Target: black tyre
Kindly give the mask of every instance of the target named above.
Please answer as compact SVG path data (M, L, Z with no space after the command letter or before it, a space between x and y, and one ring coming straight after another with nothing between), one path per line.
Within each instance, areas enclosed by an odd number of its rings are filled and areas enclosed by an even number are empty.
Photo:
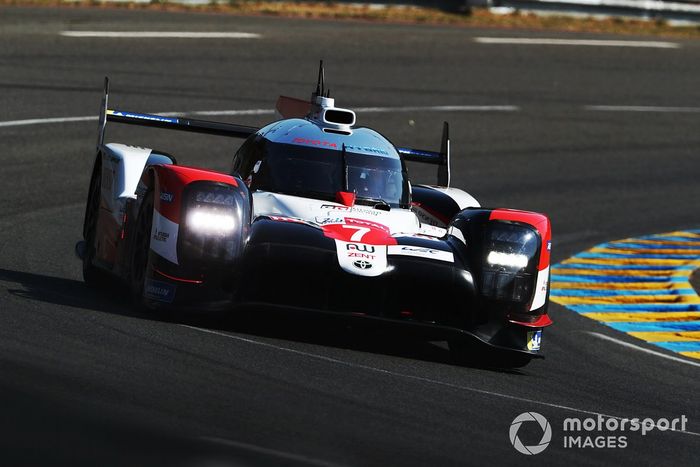
M150 244L153 214L154 204L153 191L149 190L144 196L137 218L132 230L133 240L131 251L131 259L129 267L129 286L134 303L138 309L146 309L147 305L144 295L144 290L145 282L149 265Z
M528 365L532 359L531 356L523 353L503 351L496 349L490 349L461 340L451 340L449 343L450 356L453 362L463 366L510 369L522 368Z
M84 282L90 287L99 288L107 286L110 282L109 278L107 273L94 265L94 260L96 253L96 236L101 194L101 165L100 156L98 155L91 178L85 212L83 233L84 241L84 248L82 256L82 270Z

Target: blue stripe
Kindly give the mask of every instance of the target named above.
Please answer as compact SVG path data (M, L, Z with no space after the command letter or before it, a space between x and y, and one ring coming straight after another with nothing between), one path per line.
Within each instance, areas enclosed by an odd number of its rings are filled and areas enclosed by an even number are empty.
M683 322L645 322L633 323L629 322L625 323L604 323L607 325L619 331L628 333L631 332L656 332L679 331L700 331L700 321L687 321Z
M145 114L130 112L121 111L113 110L112 115L121 117L137 119L143 120L156 121L177 124L180 120L177 118L166 117L157 115Z
M685 259L692 260L700 257L696 254L689 255L675 254L639 254L632 252L626 254L606 253L584 252L575 256L578 258L590 258L613 259L623 259L627 258L642 259Z
M619 265L575 263L560 263L553 266L553 268L558 268L599 270L637 270L664 271L687 270L692 270L697 269L697 266L689 265L674 266L656 265Z
M637 312L695 312L700 311L700 304L645 304L632 303L628 304L592 304L570 305L565 305L569 308L579 313L596 312L609 312L613 313L626 312L632 313Z
M605 243L595 246L602 248L624 248L647 249L667 249L672 250L676 249L680 250L685 249L696 249L700 250L700 245L679 245L657 244L642 244L630 242L614 242L610 243Z
M683 276L670 277L668 276L616 276L594 275L555 275L557 274L551 276L551 281L568 282L582 282L589 283L602 282L623 283L646 282L657 282L661 283L670 282L688 282L688 278Z
M675 352L691 352L700 351L700 341L675 341L673 342L650 342L653 344Z
M655 236L645 236L639 237L639 239L648 240L661 240L670 241L689 242L693 241L695 242L700 241L700 237L693 238L689 237L664 236Z
M627 289L591 290L589 289L551 289L549 293L553 296L590 297L613 296L655 295L678 295L693 296L697 294L693 288L686 288L684 289L642 289L644 290L635 289L631 290Z

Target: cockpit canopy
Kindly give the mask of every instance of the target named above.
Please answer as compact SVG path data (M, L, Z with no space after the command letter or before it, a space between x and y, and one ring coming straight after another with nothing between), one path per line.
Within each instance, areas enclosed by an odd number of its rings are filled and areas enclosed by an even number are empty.
M309 122L304 122L301 127L314 126L307 129L321 134L322 139L293 136L296 132L280 132L282 137L272 138L279 132L264 128L245 142L236 154L233 164L233 172L241 177L253 191L260 190L331 201L335 201L337 192L355 192L357 204L380 205L405 208L410 206L410 191L406 169L394 147L372 130L357 128L352 136L361 136L361 131L370 131L373 138L382 138L384 145L357 145L358 138L345 135L328 134Z

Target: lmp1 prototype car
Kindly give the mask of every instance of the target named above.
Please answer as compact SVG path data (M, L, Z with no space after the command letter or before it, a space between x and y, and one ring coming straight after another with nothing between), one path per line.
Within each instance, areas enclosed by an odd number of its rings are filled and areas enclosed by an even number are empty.
M317 86L309 101L280 96L276 105L283 119L260 128L107 109L108 79L102 103L97 150L86 207L82 240L77 246L86 284L95 285L118 278L126 283L139 307L177 311L264 309L276 308L293 312L328 313L388 325L389 329L416 331L428 340L448 340L451 355L458 361L481 362L502 367L522 367L539 354L542 329L552 323L547 314L551 236L549 219L542 214L508 209L485 209L468 193L450 186L450 146L445 122L440 152L398 147L372 129L355 126L355 112L336 107L325 88L322 66ZM229 174L178 165L171 155L155 150L115 143L103 144L107 121L219 135L246 139L233 157ZM411 184L407 175L406 160L437 165L438 186Z

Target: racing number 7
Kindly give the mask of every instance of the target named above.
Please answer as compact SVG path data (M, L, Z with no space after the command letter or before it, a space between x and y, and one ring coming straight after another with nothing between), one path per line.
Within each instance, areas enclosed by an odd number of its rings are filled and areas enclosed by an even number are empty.
M371 230L370 228L351 225L345 225L345 224L341 227L345 228L354 229L357 231L351 236L351 241L356 242L361 242L364 235L370 231Z

